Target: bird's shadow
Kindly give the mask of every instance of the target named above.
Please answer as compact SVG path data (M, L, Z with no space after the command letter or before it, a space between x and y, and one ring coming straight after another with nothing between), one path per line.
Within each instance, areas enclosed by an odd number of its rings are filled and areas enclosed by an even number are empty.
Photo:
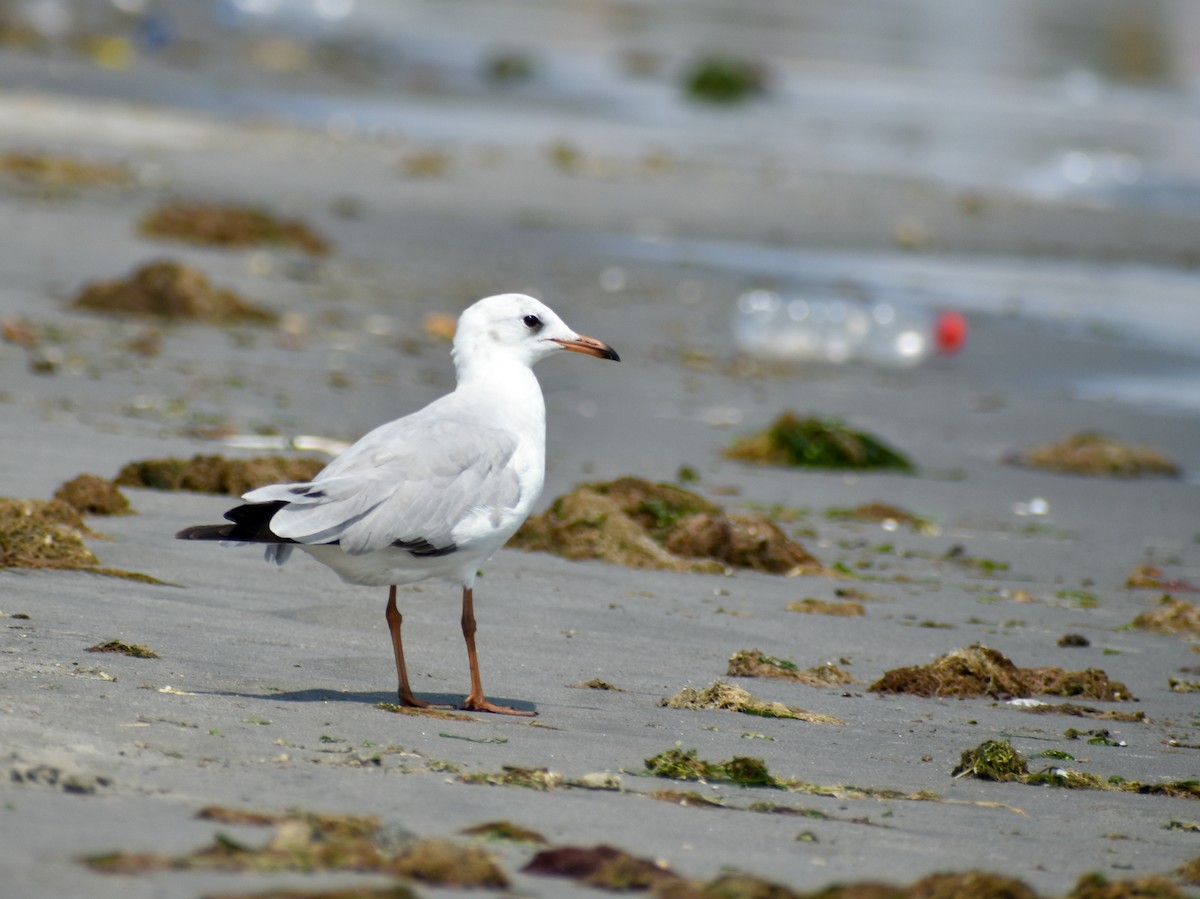
M222 691L221 695L225 695L254 700L311 703L346 702L360 703L374 705L399 703L396 692L359 692L324 689L303 690L276 692L265 694L243 693L231 691ZM461 694L421 693L417 697L445 710L459 710L465 697ZM525 711L536 712L534 704L517 700L500 699L489 697L491 701Z

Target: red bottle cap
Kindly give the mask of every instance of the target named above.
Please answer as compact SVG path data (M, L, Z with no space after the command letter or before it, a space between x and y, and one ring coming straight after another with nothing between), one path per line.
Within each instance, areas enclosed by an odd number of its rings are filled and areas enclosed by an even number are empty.
M953 354L961 350L966 341L968 332L968 325L967 320L963 314L954 310L950 310L939 313L934 323L934 340L937 351L943 354Z

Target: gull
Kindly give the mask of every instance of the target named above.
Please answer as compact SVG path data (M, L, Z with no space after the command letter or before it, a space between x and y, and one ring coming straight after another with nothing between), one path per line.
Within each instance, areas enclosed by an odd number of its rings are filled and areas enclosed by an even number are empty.
M422 708L431 704L414 696L407 676L401 639L402 618L396 603L397 586L437 577L462 585L462 630L467 650L471 685L463 709L526 716L534 713L491 703L484 696L476 653L473 590L479 566L507 542L528 516L543 490L545 467L545 404L532 365L564 350L619 362L619 355L605 342L575 333L549 307L526 295L505 294L481 299L461 313L453 343L456 389L416 412L380 426L363 436L309 482L271 485L249 491L224 517L231 523L188 527L175 536L180 539L266 544L265 559L282 565L297 547L353 584L390 587L385 616L392 640L401 705Z

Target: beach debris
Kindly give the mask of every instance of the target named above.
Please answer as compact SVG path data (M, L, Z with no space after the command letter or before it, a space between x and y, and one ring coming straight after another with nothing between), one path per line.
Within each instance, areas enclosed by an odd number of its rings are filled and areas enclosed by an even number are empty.
M301 457L266 456L241 459L199 454L188 460L172 457L134 461L124 466L113 481L116 485L170 491L185 491L239 496L252 489L270 484L288 482L304 482L312 479L327 464L320 460Z
M1000 652L978 644L952 651L926 665L889 670L867 689L881 694L898 693L932 697L962 697L988 696L998 699L1039 695L1057 695L1111 701L1128 701L1134 698L1122 683L1110 680L1103 670L1068 671L1057 667L1019 668Z
M1115 774L1106 779L1095 774L1054 766L1035 772L1030 772L1025 758L1007 741L988 740L976 747L963 752L958 765L952 772L953 777L968 776L988 780L1075 789L1090 789L1167 796L1177 798L1200 799L1200 780L1187 780L1150 784L1128 780Z
M567 778L562 774L543 768L528 768L505 765L499 773L475 772L460 774L457 779L463 783L522 787L543 791L547 791L570 785Z
M0 497L0 568L75 570L149 583L162 584L159 580L145 574L100 566L97 558L85 544L83 538L92 533L83 522L78 509L59 499L49 501Z
M0 155L0 171L20 181L41 187L52 188L107 186L124 186L132 181L129 168L120 164L87 161L71 156L29 151L10 151Z
M1162 589L1162 571L1155 566L1144 564L1136 566L1126 580L1125 586L1130 589L1146 588L1151 589Z
M249 846L218 830L211 845L188 854L173 856L150 853L115 852L88 856L82 861L95 871L116 874L135 874L166 870L211 870L273 872L355 871L406 877L436 886L506 888L510 881L489 854L476 844L460 844L444 839L404 840L397 847L395 835L384 828L375 816L321 814L295 810L282 814L261 813L211 806L198 812L198 818L222 824L274 827L276 832L264 846Z
M1152 565L1145 564L1137 566L1128 577L1125 586L1130 589L1155 589L1170 592L1183 592L1196 593L1200 592L1200 586L1185 581L1164 578L1162 570Z
M436 178L444 176L449 169L451 160L449 155L444 151L436 149L421 149L410 152L404 156L400 163L400 170L407 178Z
M953 544L943 556L941 560L950 562L975 571L984 576L992 576L1007 571L1009 567L1009 563L983 557L977 557L968 555L965 547L961 544Z
M755 716L801 720L812 723L844 725L843 721L835 717L788 706L782 703L765 701L757 698L739 686L718 680L702 690L686 687L672 697L661 700L659 705L674 709L707 710L727 710Z
M1054 703L1036 702L1036 704L1017 706L1025 711L1036 714L1061 714L1079 717L1085 717L1101 720L1112 720L1126 722L1142 722L1146 720L1146 714L1142 711L1125 711L1114 709L1104 709L1073 703Z
M690 62L683 75L683 90L688 98L712 104L731 105L764 95L767 91L769 76L767 67L759 62L726 55L704 55Z
M807 468L864 470L871 469L911 472L916 469L908 458L878 438L865 432L852 430L838 420L813 416L802 418L792 411L785 411L767 429L752 435L737 438L722 452L726 458L749 463Z
M1175 872L1183 882L1189 885L1200 885L1200 856L1196 856L1177 868Z
M38 325L19 316L13 316L0 320L0 339L4 342L30 349L36 348L42 340L42 328Z
M567 685L572 688L600 690L604 691L625 692L625 690L609 682L596 678L588 681L574 684Z
M1185 893L1172 881L1159 875L1150 874L1129 880L1111 882L1100 871L1081 875L1072 891L1065 899L1185 899Z
M637 857L605 845L589 848L561 847L542 852L522 871L530 873L569 877L589 886L613 890L640 890L665 899L800 899L819 894L797 892L787 887L745 872L724 873L708 881L690 880L674 873L664 863ZM932 874L908 886L895 886L871 881L836 884L819 891L820 899L927 899L931 897L971 897L975 899L1038 899L1038 895L1021 881L1003 875L980 871ZM1123 899L1141 896L1165 899L1183 899L1183 894L1177 890L1170 893L1149 892L1090 896L1072 895L1067 899ZM1137 882L1157 880L1170 886L1164 879L1148 877Z
M29 758L18 752L12 752L5 760L8 775L4 779L12 783L44 787L70 794L93 795L102 789L113 785L113 781L107 776L86 770L60 752L52 750L35 758Z
M468 827L458 832L463 835L480 837L489 840L504 842L530 844L544 844L548 842L540 833L506 820L486 822Z
M562 846L540 851L521 869L523 873L569 878L591 887L620 891L641 890L655 890L655 895L661 895L660 889L684 882L683 878L673 872L665 863L638 857L616 848L603 844L589 848Z
M469 888L506 889L510 884L510 880L491 855L478 845L471 843L463 844L440 838L430 838L417 841L402 849L396 857L392 873L435 886Z
M637 568L655 568L706 573L723 573L729 568L749 568L768 573L789 575L822 573L824 569L816 559L765 516L726 514L720 507L698 495L676 486L625 476L614 481L584 484L557 498L545 513L529 518L508 545L528 551L547 551L573 560L598 559Z
M495 84L505 86L528 81L534 77L538 68L535 58L527 52L500 49L490 53L483 62L482 73L487 80Z
M173 201L154 209L142 219L138 229L143 235L227 248L242 248L269 245L295 248L314 256L327 255L331 248L327 240L302 221L281 218L261 208L232 204L228 205Z
M972 870L963 872L938 873L927 876L909 885L900 887L870 882L834 886L822 893L822 899L903 899L921 899L925 897L970 897L974 899L1038 899L1037 893L1022 881L1006 875L983 871Z
M217 324L240 322L273 323L278 319L274 312L258 306L231 290L215 288L200 270L172 260L156 260L135 270L128 278L94 282L85 285L71 304L76 308L121 314L154 316L174 321L193 320Z
M834 664L828 663L802 670L793 662L764 654L761 650L751 649L737 651L729 658L727 675L735 677L759 677L784 679L811 686L828 686L848 684L857 682L850 674Z
M1164 593L1157 608L1138 614L1129 626L1166 634L1200 634L1200 605Z
M646 794L649 798L686 807L709 808L729 808L725 803L694 790L688 791L659 789Z
M86 651L90 653L119 653L133 658L152 659L161 658L158 654L148 647L142 644L129 644L117 639L113 639L87 648Z
M958 778L968 776L979 779L1006 782L1028 773L1028 767L1025 758L1007 741L989 740L972 749L965 750L962 754L959 763L952 772L952 776Z
M257 891L246 893L206 893L204 899L422 899L407 884L397 881L390 885L378 887L356 886L341 888L311 888L307 887L270 889L266 892Z
M128 499L113 482L95 475L82 474L60 485L54 493L54 499L64 502L76 509L82 515L105 516L134 514L135 510L131 506Z
M865 607L860 603L852 600L838 601L829 601L813 598L806 598L789 602L786 607L787 611L811 614L819 614L844 617L859 617L865 615Z
M850 508L831 507L825 511L825 517L831 520L840 521L849 520L870 523L880 523L884 530L893 531L900 526L908 527L912 532L928 535L936 535L940 529L929 519L922 518L900 507L877 501Z
M782 785L769 771L764 761L755 757L736 756L717 763L712 763L698 757L696 748L683 750L678 742L674 747L644 760L645 767L654 776L677 780L732 783L743 786L764 786L777 787Z
M1052 471L1091 476L1130 478L1149 476L1179 477L1179 466L1165 454L1148 446L1128 444L1111 437L1093 432L1080 432L1055 443L1041 445L1023 452L1009 454L1004 460L1012 464Z

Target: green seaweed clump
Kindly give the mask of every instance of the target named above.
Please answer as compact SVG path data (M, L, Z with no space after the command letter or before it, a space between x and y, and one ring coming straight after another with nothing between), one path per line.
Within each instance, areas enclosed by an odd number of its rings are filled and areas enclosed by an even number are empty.
M275 456L233 459L217 455L197 455L189 460L177 458L146 459L129 463L121 469L114 481L118 486L137 487L171 491L185 491L238 496L258 487L285 482L302 482L311 480L326 464L318 459Z
M729 56L711 55L700 58L693 62L684 75L684 89L688 97L713 104L734 104L765 93L767 85L767 71L762 64Z
M1026 759L1007 741L999 741L989 740L972 749L965 750L962 754L958 766L951 772L955 778L968 776L980 779L1004 782L1012 780L1028 773Z
M278 319L275 313L252 303L232 290L215 288L201 271L174 261L160 260L140 267L129 278L87 284L72 303L77 308L110 313L154 316L171 320L195 320L219 324L237 322L270 323Z
M1200 781L1190 780L1151 783L1129 780L1117 775L1105 779L1096 774L1055 766L1029 773L1026 761L1007 741L990 740L963 752L959 763L952 773L954 777L968 776L1001 782L1014 781L1025 785L1124 792L1177 798L1200 799Z
M699 758L695 748L683 750L678 745L645 760L645 766L652 775L677 780L733 783L744 786L781 786L780 782L770 773L763 760L751 757L737 756L715 764Z
M822 469L850 469L855 470L876 469L911 473L916 469L907 457L881 440L867 433L850 429L838 420L815 417L801 418L792 411L782 413L765 431L736 439L722 454L727 458L751 463Z

